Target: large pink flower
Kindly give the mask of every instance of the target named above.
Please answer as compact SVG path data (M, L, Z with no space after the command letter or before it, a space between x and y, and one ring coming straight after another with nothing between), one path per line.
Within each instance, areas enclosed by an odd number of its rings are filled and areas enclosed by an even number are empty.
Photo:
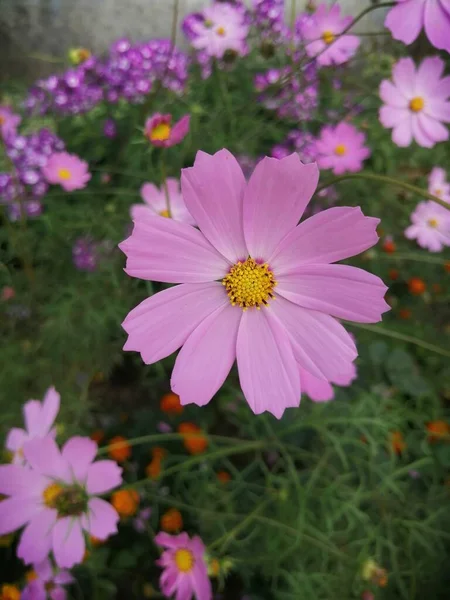
M359 208L330 208L297 225L316 187L319 174L316 164L303 165L296 153L282 159L264 158L256 167L248 184L236 159L225 149L213 155L198 152L194 167L182 170L182 190L186 205L200 229L150 214L136 221L132 235L120 245L128 258L126 272L138 278L181 284L163 291L145 300L128 315L122 325L130 336L123 349L139 351L147 365L160 360L183 346L177 358L171 380L172 390L180 395L182 404L206 405L222 385L236 358L242 390L254 413L269 411L280 418L286 407L299 405L301 389L300 366L323 380L332 381L346 372L357 354L354 342L335 317L362 322L377 322L388 308L383 298L386 288L378 277L351 266L330 264L365 251L377 242L377 219L364 217Z
M354 363L350 363L348 366L348 371L342 373L340 377L331 382L325 381L312 375L304 369L300 369L300 376L302 384L302 393L305 393L309 398L315 402L326 402L334 399L334 389L332 383L344 387L349 387L358 375Z
M439 49L443 49L450 52L450 0L397 0L397 5L390 10L386 17L385 25L391 32L394 38L410 45L418 36L423 27L427 36L432 45Z
M202 14L204 18L192 23L192 28L193 38L191 43L194 48L205 51L209 56L222 59L226 51L233 51L241 55L245 54L247 50L246 39L249 31L249 27L244 21L243 13L234 7L228 4L215 3L203 10Z
M121 469L114 461L108 460L93 462L97 452L97 444L88 438L73 437L59 450L54 440L48 437L29 441L23 449L28 466L12 465L0 465L0 494L7 496L0 504L0 535L10 533L25 526L17 551L18 556L28 563L38 563L44 560L52 549L57 566L68 569L82 561L85 550L85 541L83 531L102 540L116 532L119 516L111 504L95 496L109 491L122 483Z
M438 197L446 202L450 203L450 183L447 182L446 177L446 173L444 169L439 167L434 167L431 172L428 179L428 191L432 194Z
M25 443L35 438L42 438L48 435L54 438L56 433L52 426L59 411L60 403L60 396L53 386L46 391L42 404L39 400L30 400L24 405L23 409L25 425L25 429L17 428L12 428L9 432L6 439L6 448L13 453L13 463L20 464L24 463L23 447Z
M73 583L74 579L68 570L64 570L54 569L50 561L47 559L42 562L34 566L34 573L35 577L30 579L29 583L24 588L21 595L21 600L67 600L67 593L63 586Z
M187 533L182 533L176 536L172 536L160 531L155 537L155 543L166 548L157 563L164 569L160 579L160 586L165 597L169 598L176 594L176 600L191 600L193 596L198 600L212 600L212 587L208 575L204 556L206 550L204 544L198 536L190 538Z
M411 216L412 224L405 231L405 236L409 239L415 239L420 246L427 249L432 252L439 252L446 246L450 246L450 211L434 201L428 201L426 202L420 202Z
M322 128L319 137L315 143L314 148L319 167L326 169L332 169L334 174L340 175L346 172L359 172L363 167L363 161L369 157L371 153L366 144L366 136L352 125L346 122L342 122L335 126L326 126Z
M136 220L143 214L148 214L148 212L166 217L170 217L177 221L184 222L195 225L195 222L186 207L180 188L180 182L176 179L172 178L168 178L166 182L167 188L167 199L166 196L166 191L163 186L159 189L153 184L148 182L142 185L141 190L141 196L145 203L132 205L130 211L132 219Z
M409 58L400 59L394 66L392 73L393 82L386 80L382 81L380 88L380 96L385 104L381 107L379 115L381 123L384 127L393 129L392 139L397 146L404 147L409 146L414 139L420 146L429 148L442 141L446 141L449 136L448 130L442 123L450 123L450 77L442 78L445 63L438 57L430 57L423 60L416 70L413 60Z
M72 191L86 187L87 183L92 177L88 170L88 163L80 159L78 156L64 152L59 152L52 154L47 163L42 169L44 175L49 183L58 184L66 191Z
M156 113L146 120L145 125L144 134L153 146L166 148L171 147L180 143L185 138L189 131L190 127L190 116L186 115L172 126L172 115Z
M333 64L342 64L349 60L356 52L360 43L360 39L354 35L340 35L348 26L353 20L351 16L345 17L340 14L341 8L337 3L328 8L326 4L324 3L319 5L316 11L308 17L301 20L300 25L300 33L303 40L306 44L306 51L309 57L317 57L317 64L325 66L329 66Z
M13 112L9 106L2 105L4 106L0 106L0 139L2 138L6 139L8 136L16 134L17 127L21 121L21 117Z

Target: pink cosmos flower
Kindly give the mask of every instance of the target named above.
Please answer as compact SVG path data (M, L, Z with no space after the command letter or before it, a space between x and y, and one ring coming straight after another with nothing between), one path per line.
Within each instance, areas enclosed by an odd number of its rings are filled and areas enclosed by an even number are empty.
M340 35L349 25L353 19L351 16L345 17L340 15L341 8L337 3L328 8L326 3L320 4L315 12L307 18L301 20L300 25L300 34L304 42L306 42L306 51L309 57L317 57L317 63L324 66L337 65L342 64L349 60L356 52L360 43L360 39L354 35Z
M209 56L222 59L226 51L233 51L240 55L244 55L247 51L246 40L249 31L249 27L244 21L242 13L229 4L223 3L216 3L204 9L202 14L204 19L192 23L192 28L193 38L191 42L192 46L198 50L204 50Z
M164 115L157 113L146 120L144 131L144 135L154 146L166 148L173 146L180 143L185 138L189 131L190 125L190 116L186 115L180 119L177 123L172 126L172 117L169 113Z
M13 453L12 463L16 464L20 464L24 463L23 447L25 443L35 438L43 438L49 435L54 438L56 434L56 430L52 428L60 407L60 395L53 386L46 391L42 403L37 400L30 400L24 405L23 409L25 425L25 429L17 428L12 428L9 432L6 439L6 449Z
M405 230L405 236L409 239L416 239L418 244L432 252L438 252L442 250L444 246L450 246L450 211L437 203L432 201L420 202L411 216L412 225Z
M418 36L423 27L427 36L432 45L439 49L450 51L450 0L397 0L397 5L390 10L386 17L385 25L391 32L394 38L410 45Z
M63 586L73 583L74 579L68 570L64 570L54 569L50 561L47 559L42 562L34 566L34 577L26 586L23 590L21 596L21 600L67 600L67 593Z
M315 144L315 150L319 167L326 169L332 169L334 174L340 175L346 172L359 172L363 167L363 161L369 157L371 153L368 147L365 146L366 138L365 134L359 131L352 125L346 122L342 122L335 126L326 126L322 128L320 135Z
M8 136L16 134L17 127L21 121L21 117L13 112L9 106L0 106L0 138L6 139Z
M340 377L331 382L325 381L314 376L304 369L300 369L300 377L302 384L302 392L309 396L309 398L315 402L326 402L334 399L334 390L332 384L336 384L343 387L348 387L357 377L356 367L353 363L349 363L347 373L343 372Z
M8 497L0 502L0 535L9 534L25 525L16 554L27 563L41 563L53 549L56 564L62 568L69 568L82 561L85 550L84 531L102 541L117 531L118 514L111 504L95 496L109 491L122 483L121 468L112 460L102 460L93 462L97 452L97 444L89 438L73 437L59 450L54 440L48 437L41 439L34 439L25 444L23 450L28 466L0 465L0 493Z
M59 152L52 155L42 170L48 182L54 184L59 184L66 191L71 191L86 188L87 182L91 179L91 175L88 171L88 163L80 159L78 156L64 152Z
M137 278L180 284L153 295L131 311L122 325L130 336L123 349L140 352L145 363L151 364L171 354L182 346L172 374L171 387L180 397L183 405L194 403L200 406L207 404L222 385L236 358L242 390L252 410L258 414L267 410L280 418L286 407L299 406L301 387L300 366L322 380L332 381L346 373L357 352L352 338L334 317L363 322L377 322L389 307L383 299L386 288L378 277L352 266L331 264L368 249L377 242L376 228L379 219L364 217L359 208L337 207L325 210L297 225L316 187L319 174L316 164L303 165L296 153L282 159L264 158L256 167L248 184L236 159L225 149L213 155L198 151L194 166L182 171L182 191L187 208L199 226L200 231L189 225L149 214L136 221L132 235L119 246L128 257L126 273Z
M450 77L441 78L444 68L444 63L438 56L424 59L416 70L413 60L409 58L400 59L394 66L392 73L393 82L386 80L382 81L380 88L380 97L385 104L380 109L379 117L383 126L387 128L393 128L392 139L397 146L404 147L409 146L413 139L421 146L429 148L433 146L438 142L447 140L449 136L447 128L443 126L442 122L450 122Z
M130 213L133 220L138 220L141 214L147 214L150 210L152 214L156 214L165 217L170 217L177 221L185 222L195 226L195 222L187 209L182 196L180 188L180 182L176 179L172 178L168 178L166 182L167 188L168 198L166 198L166 192L164 188L159 189L153 184L148 182L143 185L140 190L141 196L146 205L140 204L131 205Z
M428 191L432 194L440 198L445 201L450 203L450 184L446 180L446 174L444 169L439 167L434 167L431 172L428 179Z
M212 586L208 577L207 568L204 557L206 548L201 540L197 535L191 539L185 532L175 536L160 531L155 537L155 543L167 549L156 563L164 569L160 579L160 586L163 593L168 599L176 593L176 600L191 600L193 596L198 600L212 600Z

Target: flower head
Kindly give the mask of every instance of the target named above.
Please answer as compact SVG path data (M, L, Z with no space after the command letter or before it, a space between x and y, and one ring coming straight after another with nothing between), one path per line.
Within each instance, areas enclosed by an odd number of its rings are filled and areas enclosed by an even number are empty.
M66 600L67 596L66 591L63 586L71 584L74 580L68 570L61 570L53 567L51 561L47 559L34 566L33 572L27 574L28 583L22 591L21 600Z
M169 217L175 220L195 225L194 220L187 209L182 196L180 188L180 183L177 179L171 178L166 179L166 186L159 189L153 184L148 182L142 185L140 192L145 204L136 204L131 206L130 214L133 220L138 220L141 214L146 214L149 210L153 213L165 217Z
M119 435L112 438L109 443L108 450L109 457L118 462L124 462L128 460L131 456L132 452L131 447L125 437Z
M441 123L450 123L450 77L442 78L444 67L444 61L437 57L423 59L417 70L411 58L402 58L392 68L392 81L383 80L380 86L380 96L384 104L381 108L379 114L380 121L384 127L393 129L392 136L394 143L401 147L408 147L414 139L422 147L430 148L438 142L446 141L449 137L448 129Z
M145 136L150 142L154 146L166 148L173 146L180 143L185 138L189 131L190 125L190 116L186 115L179 120L176 124L172 125L172 116L169 114L163 114L157 113L146 120L144 131Z
M403 435L400 431L394 431L390 433L389 440L389 444L390 448L395 454L400 455L403 453L407 446Z
M64 152L59 152L52 155L43 169L43 172L48 182L54 184L59 184L66 191L71 191L85 188L91 176L88 170L88 164L75 155Z
M434 442L443 441L450 442L450 425L448 422L441 420L437 420L426 423L426 429L428 433L428 441L432 443Z
M164 412L169 415L181 415L185 408L181 405L179 396L171 392L166 394L161 398L160 405L160 409Z
M212 587L208 576L205 558L205 546L199 537L195 536L191 539L186 532L176 536L172 536L161 531L155 537L155 542L166 549L156 563L164 569L160 579L160 586L163 593L167 598L171 597L176 593L179 600L187 600L195 596L196 600L212 600Z
M202 432L202 429L194 423L184 422L179 425L178 431L183 437L183 443L188 452L194 455L203 453L208 448L208 440Z
M148 506L147 508L141 509L138 513L133 521L133 526L138 533L143 533L148 526L148 522L150 518L152 513L152 509Z
M53 386L46 391L42 402L35 400L30 400L24 405L23 410L25 425L25 429L17 428L12 428L9 432L6 439L6 448L13 453L13 463L18 464L22 464L24 460L23 448L25 443L36 438L43 438L49 435L54 438L57 432L52 428L60 407L60 395Z
M0 138L6 139L7 137L16 135L17 127L21 121L21 117L13 112L13 110L8 106L0 106Z
M449 203L450 205L450 183L447 182L446 178L446 174L445 170L439 167L434 167L431 172L428 179L428 191L432 194Z
M359 131L352 125L345 122L341 122L336 127L326 126L321 130L320 135L315 144L315 150L319 167L327 169L332 169L334 174L340 175L346 172L359 172L363 167L363 161L369 157L371 153L368 147L365 146L366 138L365 134Z
M160 521L160 525L161 529L167 532L171 533L179 531L183 528L183 521L181 513L175 508L171 508L162 515Z
M432 252L439 252L446 246L450 246L450 210L447 209L433 201L419 202L411 217L412 224L405 231L405 236L409 239L415 239L420 246L427 249Z
M28 563L41 563L52 550L57 566L68 569L82 561L85 550L84 532L103 540L117 531L118 514L110 504L95 495L107 493L122 482L121 470L115 462L107 460L93 462L97 452L97 444L88 438L73 437L59 450L54 440L48 437L41 439L34 439L25 444L23 450L27 465L0 465L0 493L8 497L0 503L0 536L25 527L17 551L18 556Z
M138 492L135 490L118 490L113 493L111 497L111 503L112 505L121 517L129 517L135 515L139 507L140 499Z
M147 299L129 314L123 325L129 336L124 350L139 351L148 365L183 347L176 360L171 381L172 390L180 396L181 404L206 405L221 387L236 358L242 390L253 411L258 414L268 410L280 418L286 407L299 405L301 389L300 366L323 380L332 381L345 373L357 354L354 342L336 318L375 323L389 307L383 299L386 288L378 277L351 266L331 264L366 250L377 242L377 219L364 217L359 208L336 207L320 212L296 226L316 188L319 173L316 164L303 165L295 153L281 160L265 157L256 167L248 184L236 159L225 149L212 156L199 151L193 167L182 171L182 189L185 203L200 229L162 217L149 215L136 222L132 236L120 245L128 257L126 273L140 278L182 284L163 291Z
M21 593L18 587L14 585L7 584L3 584L0 588L0 600L21 600Z

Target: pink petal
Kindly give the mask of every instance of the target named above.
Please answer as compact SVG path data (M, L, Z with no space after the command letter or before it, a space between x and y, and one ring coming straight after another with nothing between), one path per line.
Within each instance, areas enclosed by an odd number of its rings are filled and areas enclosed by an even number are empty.
M307 265L298 269L295 273L278 277L277 293L289 300L301 306L326 313L336 317L363 323L373 323L381 320L381 314L390 309L384 300L384 296L387 289L381 279L361 269L345 265Z
M117 512L112 506L111 504L99 498L91 498L89 501L89 513L82 516L81 521L82 527L91 535L103 541L113 534L117 532L117 524L119 520L119 516Z
M401 2L391 9L385 19L385 27L390 30L394 39L399 40L406 44L412 43L418 36L423 25L424 11L424 3L426 0L421 1L405 2Z
M100 460L90 465L88 469L86 485L86 490L90 495L97 494L103 494L113 489L122 483L122 469L114 461L108 460Z
M423 147L428 148L432 148L435 144L435 140L427 135L423 129L420 124L419 115L412 117L412 130L414 139L416 143Z
M33 517L23 532L20 541L17 551L17 555L26 563L39 563L45 559L51 551L52 541L52 529L56 523L57 519L57 510L48 508L41 508L38 514Z
M47 390L42 403L40 418L40 432L41 436L47 435L50 431L53 425L60 408L60 395L53 386Z
M154 538L155 543L160 546L171 549L176 549L181 547L179 536L173 536L168 534L164 532L159 532ZM186 533L184 536L188 543L189 539Z
M173 127L171 133L169 141L171 145L180 143L186 136L189 132L190 126L190 115L186 115L180 119Z
M415 66L414 62L410 57L400 59L393 67L392 74L394 83L399 90L403 91L404 94L409 97L413 97L415 92L416 74Z
M131 276L143 279L173 283L197 283L216 280L224 277L229 267L229 263L209 243L200 231L187 224L178 222L168 218L152 215L149 210L147 215L142 214L136 222L131 236L119 245L128 258L125 271Z
M177 583L177 587L175 596L175 600L192 600L192 595L193 589L191 579L189 575L183 573L179 575Z
M406 120L410 121L410 115L409 110L404 108L400 108L388 105L383 105L380 109L379 114L379 118L382 125L386 128L391 128L396 127L401 121Z
M67 462L62 457L60 451L54 439L47 437L45 438L37 438L30 441L25 444L23 449L25 457L32 469L46 476L67 482L71 481L70 473Z
M0 494L3 495L39 496L45 487L46 483L46 478L24 466L18 465L0 465Z
M212 156L201 151L197 153L194 167L182 170L181 182L183 195L187 208L197 223L202 232L211 244L232 263L247 258L248 252L245 242L242 222L243 216L243 200L246 183L241 167L232 154L227 150L221 150Z
M21 449L23 445L24 441L28 439L28 435L23 429L19 428L13 428L8 432L6 440L5 446L9 451L15 452Z
M448 140L449 136L448 129L438 121L427 115L423 112L418 114L417 118L420 128L427 137L434 142L442 142Z
M425 13L424 17L425 31L427 36L430 41L436 48L445 50L450 53L450 37L449 33L450 29L450 13L443 9L439 1L433 2L428 1L425 7Z
M248 249L252 257L256 259L265 259L271 255L284 236L294 229L302 215L317 186L319 172L316 163L303 165L296 153L280 160L266 157L258 163L249 181L244 198L244 231Z
M406 109L408 106L408 101L402 90L399 90L393 83L388 80L383 80L380 85L379 91L381 100L388 105L397 108L402 108Z
M47 558L41 561L37 564L34 565L34 570L40 579L47 582L53 579L53 568L50 560Z
M129 336L123 350L132 350L140 352L143 360L147 364L151 364L173 353L184 344L188 337L201 322L216 309L224 305L229 301L223 286L217 282L197 284L184 284L170 288L156 294L145 300L129 313L122 325Z
M342 372L339 376L332 379L332 383L345 387L350 386L353 381L357 378L357 370L355 365L356 364L352 363L348 365L348 369Z
M53 529L52 535L53 541L53 552L56 564L61 568L72 568L73 566L82 562L85 551L85 543L79 519L70 517L59 518Z
M332 400L334 397L334 390L332 386L329 382L315 377L307 371L300 367L300 379L302 388L302 392L309 396L309 398L315 402L326 402Z
M39 434L40 424L41 406L41 402L37 400L30 400L26 402L23 408L25 424L26 429L31 436L35 436Z
M164 192L160 191L155 185L149 182L145 182L141 187L140 192L142 198L148 207L156 213L158 213L165 208Z
M438 86L445 67L444 61L435 55L434 57L426 57L420 64L417 70L416 83L416 95L423 95L426 97L433 97L434 89Z
M424 110L425 114L436 120L449 123L450 121L450 102L437 101L433 99L428 101L426 106Z
M375 229L381 220L364 216L360 208L336 207L323 211L305 220L284 238L268 261L272 270L279 276L286 273L300 265L311 263L317 264L335 262L359 254L376 244L379 239Z
M240 383L245 397L254 413L259 414L268 410L279 419L283 414L286 407L299 407L300 399L300 385L298 369L287 334L281 326L270 314L268 309L257 310L250 309L243 314L239 329L237 343L237 359Z
M412 141L412 127L411 123L412 119L409 115L408 118L404 119L397 124L394 128L392 134L392 139L394 143L400 147L406 147L410 145Z
M207 570L204 562L196 561L192 573L192 586L197 600L212 600L212 587L211 582L208 576Z
M73 481L80 482L84 482L86 478L89 467L94 460L98 449L97 445L91 438L76 436L67 441L62 450L62 457L68 462Z
M223 384L236 358L236 344L239 325L243 312L240 307L232 306L229 302L223 306L217 309L201 322L189 337L179 353L172 373L171 384L172 391L180 396L181 404L185 405L193 403L199 406L203 406L209 402Z
M0 503L0 535L8 534L18 529L19 529L35 516L39 509L36 499L22 496L14 496L10 498L4 499Z

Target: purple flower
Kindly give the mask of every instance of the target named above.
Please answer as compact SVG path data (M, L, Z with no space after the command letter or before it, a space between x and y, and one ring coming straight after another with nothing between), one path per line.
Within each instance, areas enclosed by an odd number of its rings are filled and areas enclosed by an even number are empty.
M272 148L271 155L275 158L281 159L295 152L299 155L300 159L303 163L309 163L316 160L315 140L312 134L299 130L292 130L287 135L284 141L280 144L278 144Z
M0 138L6 138L12 135L16 135L17 126L21 123L21 117L13 112L9 106L0 106Z
M335 127L327 126L323 127L315 144L315 150L317 154L317 161L320 168L327 169L332 169L334 174L339 175L348 172L357 172L361 170L363 166L363 161L369 157L371 153L368 147L365 146L366 138L365 134L359 131L352 125L346 122L341 122Z
M153 510L149 507L139 511L137 515L133 520L133 526L138 533L143 533L146 529L148 520L150 519Z
M103 127L103 132L105 136L111 139L115 138L117 134L117 129L115 121L111 118L109 118L105 120Z
M76 268L81 271L94 272L98 265L98 244L88 237L80 237L75 242L72 249L72 256L73 262Z
M47 559L40 563L35 565L33 573L34 577L24 588L21 595L21 600L66 600L67 594L63 586L73 583L74 579L68 570L61 570L52 566L51 561Z

